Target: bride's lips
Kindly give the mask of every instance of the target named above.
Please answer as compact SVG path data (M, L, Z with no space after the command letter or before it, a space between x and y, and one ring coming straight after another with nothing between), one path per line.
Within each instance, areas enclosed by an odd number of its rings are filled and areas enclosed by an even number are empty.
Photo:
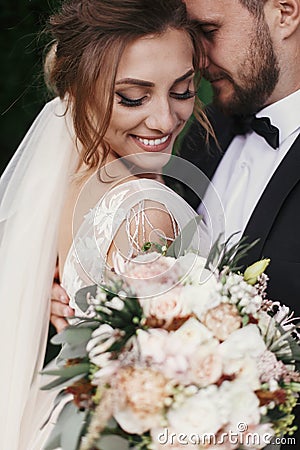
M131 135L137 145L142 149L148 152L161 152L166 149L168 148L172 139L172 134L169 134L164 136L157 138L159 137L149 137L151 136L143 137L135 135Z

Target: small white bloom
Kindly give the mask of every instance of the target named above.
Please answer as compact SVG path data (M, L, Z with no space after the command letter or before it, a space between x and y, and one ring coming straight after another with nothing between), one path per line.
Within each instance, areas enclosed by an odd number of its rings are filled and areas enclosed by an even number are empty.
M105 302L105 306L109 307L118 311L121 311L124 307L124 301L122 300L118 297L114 297L109 301Z

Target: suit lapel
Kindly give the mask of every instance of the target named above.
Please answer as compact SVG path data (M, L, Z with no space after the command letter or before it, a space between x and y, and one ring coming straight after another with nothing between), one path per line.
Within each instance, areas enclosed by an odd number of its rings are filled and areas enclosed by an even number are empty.
M252 248L242 262L244 266L262 257L262 251L266 240L269 234L273 224L286 198L294 187L300 181L300 134L279 166L268 184L253 212L244 232L244 236L248 237L250 242L258 238L261 240Z

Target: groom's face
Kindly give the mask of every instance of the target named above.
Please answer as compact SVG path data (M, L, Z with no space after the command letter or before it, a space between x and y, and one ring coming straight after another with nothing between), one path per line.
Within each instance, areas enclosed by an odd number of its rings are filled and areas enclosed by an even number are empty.
M255 112L267 104L269 99L277 84L279 73L278 63L269 30L264 18L258 19L245 7L237 0L185 0L189 14L200 26L200 38L203 42L207 55L204 75L212 84L215 103L225 111L231 114L245 114Z

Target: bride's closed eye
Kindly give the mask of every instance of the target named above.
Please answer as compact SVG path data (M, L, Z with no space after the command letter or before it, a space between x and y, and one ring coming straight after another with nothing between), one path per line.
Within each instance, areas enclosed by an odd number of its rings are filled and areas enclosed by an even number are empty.
M116 92L116 94L119 98L119 99L118 103L125 106L130 107L142 106L143 101L148 97L145 95L139 98L134 99L130 98L119 92Z
M116 92L116 95L119 97L118 104L120 104L127 107L135 107L140 106L142 105L144 100L148 98L147 94L143 96L142 97L133 99L134 98L130 98L119 92ZM183 92L170 92L169 96L177 100L187 100L192 98L195 97L195 96L197 92L188 88L188 89Z
M187 100L193 98L197 93L197 92L188 88L186 91L181 93L177 92L171 92L170 95L171 97L176 99L179 100Z

